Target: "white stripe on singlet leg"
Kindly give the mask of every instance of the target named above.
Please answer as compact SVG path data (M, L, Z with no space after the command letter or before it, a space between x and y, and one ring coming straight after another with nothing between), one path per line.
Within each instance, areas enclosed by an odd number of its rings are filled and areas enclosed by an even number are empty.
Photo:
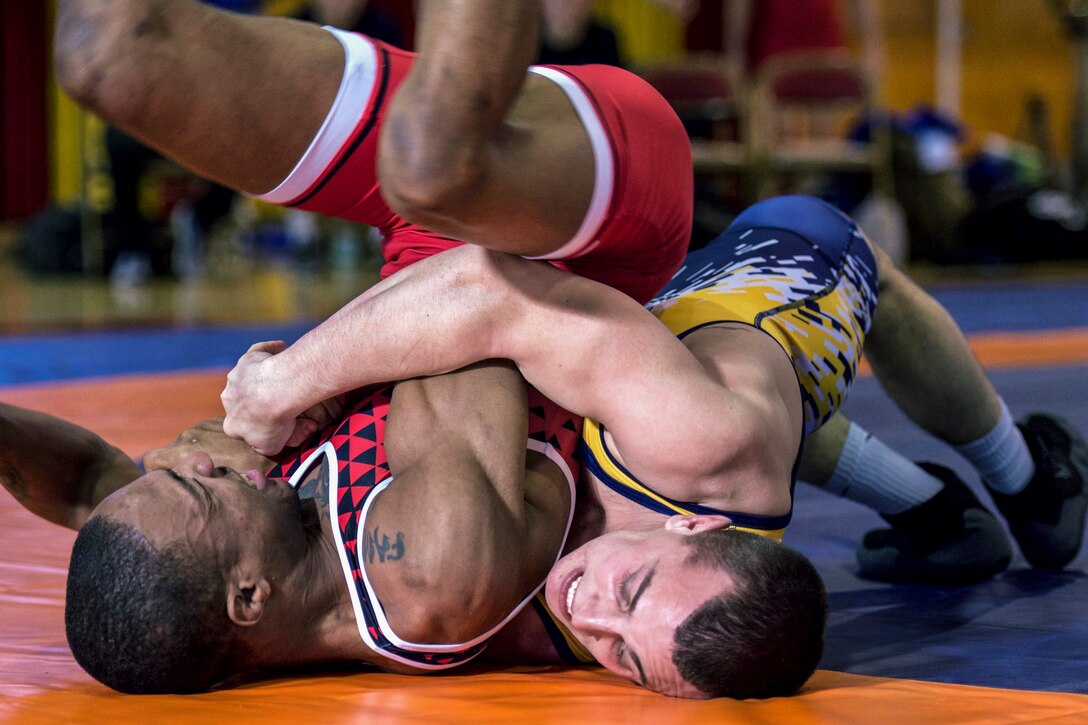
M292 171L276 188L255 198L274 204L288 204L302 197L321 178L350 138L360 119L368 108L375 89L377 74L377 52L374 46L366 37L326 26L325 30L333 34L342 44L345 54L345 69L337 95L321 127Z
M529 68L530 72L540 75L553 81L567 94L589 136L595 163L595 183L590 205L583 222L573 238L558 249L547 254L528 258L546 260L570 259L586 254L596 245L596 236L609 209L614 187L615 163L606 130L592 103L581 86L566 74L551 68L534 66Z

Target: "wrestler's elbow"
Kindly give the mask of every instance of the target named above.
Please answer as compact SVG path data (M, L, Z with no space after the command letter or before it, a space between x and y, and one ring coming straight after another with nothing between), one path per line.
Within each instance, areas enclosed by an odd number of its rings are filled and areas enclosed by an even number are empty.
M521 598L516 592L505 591L508 578L503 581L496 581L493 577L489 585L478 584L472 587L453 588L453 594L444 597L445 601L437 603L432 610L436 615L431 632L438 635L438 641L449 643L468 642L492 631L517 607Z
M493 630L518 605L518 597L505 592L507 583L485 574L474 576L472 581L459 581L457 576L448 574L431 585L420 586L418 582L414 588L416 607L402 607L398 612L397 636L408 641L442 644L455 644L471 641Z
M403 219L418 226L454 236L450 223L459 226L464 223L473 200L475 189L479 188L480 171L477 165L468 160L440 154L427 158L415 158L405 161L389 160L384 155L379 167L379 176L383 197L393 212ZM391 151L389 157L394 159L406 156Z
M409 99L397 104L383 128L379 150L378 175L383 197L393 211L408 222L444 233L444 222L464 220L486 171L482 148L470 139L459 137L442 124L437 110L411 103Z

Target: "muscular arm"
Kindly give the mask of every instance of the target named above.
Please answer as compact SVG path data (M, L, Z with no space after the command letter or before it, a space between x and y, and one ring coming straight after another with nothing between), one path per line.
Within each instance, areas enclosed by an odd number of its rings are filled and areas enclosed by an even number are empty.
M628 464L657 481L690 481L692 477L713 475L726 452L744 448L743 441L763 415L758 405L715 380L683 344L637 303L609 288L540 264L467 246L419 263L373 288L282 353L258 361L268 367L244 382L270 393L252 397L253 410L268 413L283 423L311 404L361 384L444 372L480 359L510 358L529 382L562 406L606 424ZM230 414L232 394L246 401L240 386L223 394ZM230 374L237 380L246 373L242 365Z
M477 636L494 626L545 578L559 551L571 501L567 485L551 462L526 456L527 419L524 383L510 364L487 364L445 375L397 385L386 430L386 448L394 481L375 501L363 527L365 568L397 635L414 642L434 643L463 642Z
M55 524L78 530L100 500L143 474L130 458L89 430L49 415L0 403L0 482L28 510Z
M462 196L476 187L488 166L483 156L489 142L497 136L504 119L526 77L526 70L538 51L539 0L430 0L421 3L416 45L421 51L412 69L391 102L382 133L379 155L379 178L384 196L393 209L409 220L443 232L444 208L461 206Z

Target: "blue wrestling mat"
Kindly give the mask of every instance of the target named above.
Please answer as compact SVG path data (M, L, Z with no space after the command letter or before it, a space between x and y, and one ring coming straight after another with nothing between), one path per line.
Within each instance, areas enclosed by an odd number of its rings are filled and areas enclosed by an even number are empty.
M271 325L228 327L211 327L15 336L0 339L0 385L5 385L139 373L149 373L231 367L253 342L279 339L291 343L311 328L311 324L297 323L289 325Z
M794 522L785 539L812 559L826 581L832 611L822 668L853 673L995 687L1088 693L1088 549L1063 572L1033 571L1018 551L1008 571L992 580L965 587L888 585L862 580L855 575L854 548L868 529L887 526L874 512L808 486L798 485ZM892 447L917 460L931 460L954 468L990 508L989 500L971 467L952 450L921 432L892 405L873 378L858 379L844 411ZM990 372L990 377L1016 417L1041 408L1062 415L1081 431L1088 431L1088 368L1072 367Z

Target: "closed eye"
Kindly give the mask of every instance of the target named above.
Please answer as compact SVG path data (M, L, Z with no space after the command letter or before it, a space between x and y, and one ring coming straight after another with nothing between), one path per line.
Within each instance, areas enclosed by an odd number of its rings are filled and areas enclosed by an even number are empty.
M632 612L637 605L639 600L654 578L656 571L656 563L641 581L631 601L630 609Z
M630 573L624 577L618 589L620 604L623 610L629 612L632 608L632 599L629 594L630 584L641 569Z
M188 479L182 476L172 469L164 469L165 472L174 480L191 496L202 506L204 514L208 516L215 507L214 501L208 489L197 481Z
M634 650L629 648L624 641L620 640L617 647L617 660L622 663L625 655L638 672L640 683L644 688L647 684L645 672L638 654ZM628 613L632 613L643 595L653 580L656 573L657 563L655 563L639 583L638 587L633 595L627 608ZM621 583L621 594L625 595L628 583L637 571Z

